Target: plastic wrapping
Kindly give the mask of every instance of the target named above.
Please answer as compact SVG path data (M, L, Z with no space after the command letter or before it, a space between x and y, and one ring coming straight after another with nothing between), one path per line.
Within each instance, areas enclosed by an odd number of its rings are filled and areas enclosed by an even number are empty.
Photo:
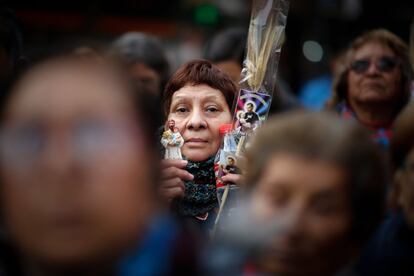
M283 41L287 18L289 3L287 0L253 0L252 14L249 29L247 44L247 52L244 63L242 72L241 89L234 105L234 115L233 124L229 127L223 126L224 141L216 157L215 164L217 195L220 205L219 211L216 219L213 231L213 237L216 230L221 216L228 217L232 213L232 209L237 206L237 187L229 183L223 183L221 179L228 157L233 158L234 162L230 167L235 165L239 166L243 159L244 149L247 148L256 131L267 117L276 83L277 75L277 69ZM223 211L227 200L230 201L226 206L226 211ZM240 173L233 170L229 173Z
M219 204L221 200L222 191L220 194L218 191L227 185L222 180L222 176L223 176L229 173L241 173L238 167L237 156L236 158L237 144L235 138L233 129L231 124L221 126L220 133L223 137L223 142L219 150L216 155L215 159L215 163L214 167L216 179L216 186L218 193Z
M238 159L236 155L237 147L234 131L232 124L225 124L220 127L220 133L223 137L223 141L221 146L215 157L214 169L216 178L216 185L217 197L219 205L219 210L216 219L212 234L213 236L216 231L220 217L227 217L231 212L232 207L237 206L237 187L234 183L224 182L221 178L227 174L240 174L241 172L239 168ZM226 202L226 210L223 209Z
M254 92L259 92L272 95L276 84L277 69L280 57L281 49L283 43L289 5L289 1L285 0L254 0L253 3L247 43L247 52L242 73L243 77L241 83L244 89Z
M238 132L239 145L238 146L237 155L242 155L259 126L266 120L270 109L271 103L277 80L277 69L280 57L281 49L283 43L289 5L289 1L285 0L253 0L252 12L248 34L246 55L242 72L241 89L234 105L234 117L233 121L234 127Z

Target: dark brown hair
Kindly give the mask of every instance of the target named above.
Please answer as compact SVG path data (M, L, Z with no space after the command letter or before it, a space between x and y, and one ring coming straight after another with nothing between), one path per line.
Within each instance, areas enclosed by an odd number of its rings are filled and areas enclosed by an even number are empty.
M262 176L263 171L272 156L282 153L295 155L313 160L325 161L337 166L345 171L350 192L353 222L351 231L352 239L359 244L367 240L382 218L384 203L385 187L388 175L387 168L380 150L374 143L365 129L353 122L344 121L329 112L314 113L302 111L286 113L270 119L258 132L252 146L247 153L246 180L246 190L255 190L255 185Z
M215 66L210 62L206 60L193 60L181 66L173 75L166 85L163 96L163 106L165 115L168 116L173 94L186 85L199 85L204 84L220 91L225 97L229 109L232 109L233 101L237 91L237 87L228 75Z
M408 102L410 95L410 84L413 76L413 72L409 60L407 44L399 37L387 30L383 29L376 29L367 32L356 38L350 45L345 54L341 68L337 71L340 71L334 77L334 81L332 91L332 97L326 105L329 108L334 108L337 104L346 99L348 90L347 78L350 66L352 62L356 51L363 46L371 42L375 42L385 46L392 50L392 51L398 60L402 71L401 88L401 99L399 105L399 111Z

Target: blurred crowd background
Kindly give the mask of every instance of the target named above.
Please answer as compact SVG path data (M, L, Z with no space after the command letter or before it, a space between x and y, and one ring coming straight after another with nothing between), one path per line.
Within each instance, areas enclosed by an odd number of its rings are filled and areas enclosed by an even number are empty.
M68 40L72 38L80 39L85 38L109 41L127 31L138 31L156 35L163 40L173 71L181 64L194 58L202 57L206 42L217 32L228 27L239 27L248 29L252 0L161 0L143 1L137 0L103 1L94 0L90 1L53 1L49 0L33 1L13 0L5 5L14 10L23 30L25 49L35 49L63 39ZM289 85L293 93L297 95L310 79L329 74L333 58L345 48L350 40L366 30L377 28L386 28L408 42L410 23L413 16L414 2L407 0L382 1L372 0L293 0L290 5L286 33L286 40L282 51L279 74Z
M291 0L275 86L261 91L275 95L270 105L269 94L246 92L240 81L252 4L251 0L211 0L25 1L15 0L1 5L0 13L0 275L271 275L296 276L367 275L414 275L414 108L413 97L414 31L414 0L377 1L371 0ZM251 75L259 75L256 66Z

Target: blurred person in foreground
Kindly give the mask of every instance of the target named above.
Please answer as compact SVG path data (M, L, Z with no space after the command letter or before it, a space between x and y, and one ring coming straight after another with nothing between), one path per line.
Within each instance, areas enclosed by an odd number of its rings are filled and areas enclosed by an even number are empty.
M246 175L246 201L244 206L219 236L206 258L208 261L207 270L215 275L266 275L299 276L352 275L352 263L382 217L384 188L386 177L386 169L381 153L364 129L354 123L344 122L328 113L312 113L303 112L284 114L270 120L260 130L247 154Z
M8 94L3 97L1 112L0 164L2 217L6 231L6 241L11 247L2 247L2 264L6 275L160 275L175 274L174 269L191 268L183 266L174 267L173 256L186 249L181 242L178 250L179 231L174 222L167 215L163 215L156 195L158 162L153 135L155 129L147 115L147 106L133 89L124 73L103 58L89 58L84 55L71 54L52 57L35 64L19 77Z
M414 256L414 104L410 103L397 118L394 124L394 135L391 140L390 149L391 158L394 169L394 180L390 196L392 209L390 213L381 225L371 240L364 252L359 263L358 268L361 275L367 275L386 276L397 275L402 276L414 275L414 268L413 264Z
M236 84L240 83L242 75L241 76L245 55L247 39L247 30L243 28L234 27L232 28L228 28L221 31L216 34L208 41L204 50L204 58L211 61L221 70L229 75ZM270 114L281 112L300 107L300 106L297 100L293 95L289 86L285 81L279 77L275 87L274 96L270 110Z
M370 131L374 140L386 149L392 134L392 125L396 117L410 99L410 86L413 75L408 56L408 48L406 43L394 34L384 29L376 29L363 34L353 41L346 53L342 71L338 74L334 83L332 99L327 103L327 107L336 110L344 120L356 120Z

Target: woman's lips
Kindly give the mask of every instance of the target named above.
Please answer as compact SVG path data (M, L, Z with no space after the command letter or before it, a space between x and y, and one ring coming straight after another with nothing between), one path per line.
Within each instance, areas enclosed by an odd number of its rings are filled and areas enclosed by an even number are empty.
M207 140L200 138L190 138L192 139L188 139L184 142L187 144L191 146L202 146L206 144L207 142Z

